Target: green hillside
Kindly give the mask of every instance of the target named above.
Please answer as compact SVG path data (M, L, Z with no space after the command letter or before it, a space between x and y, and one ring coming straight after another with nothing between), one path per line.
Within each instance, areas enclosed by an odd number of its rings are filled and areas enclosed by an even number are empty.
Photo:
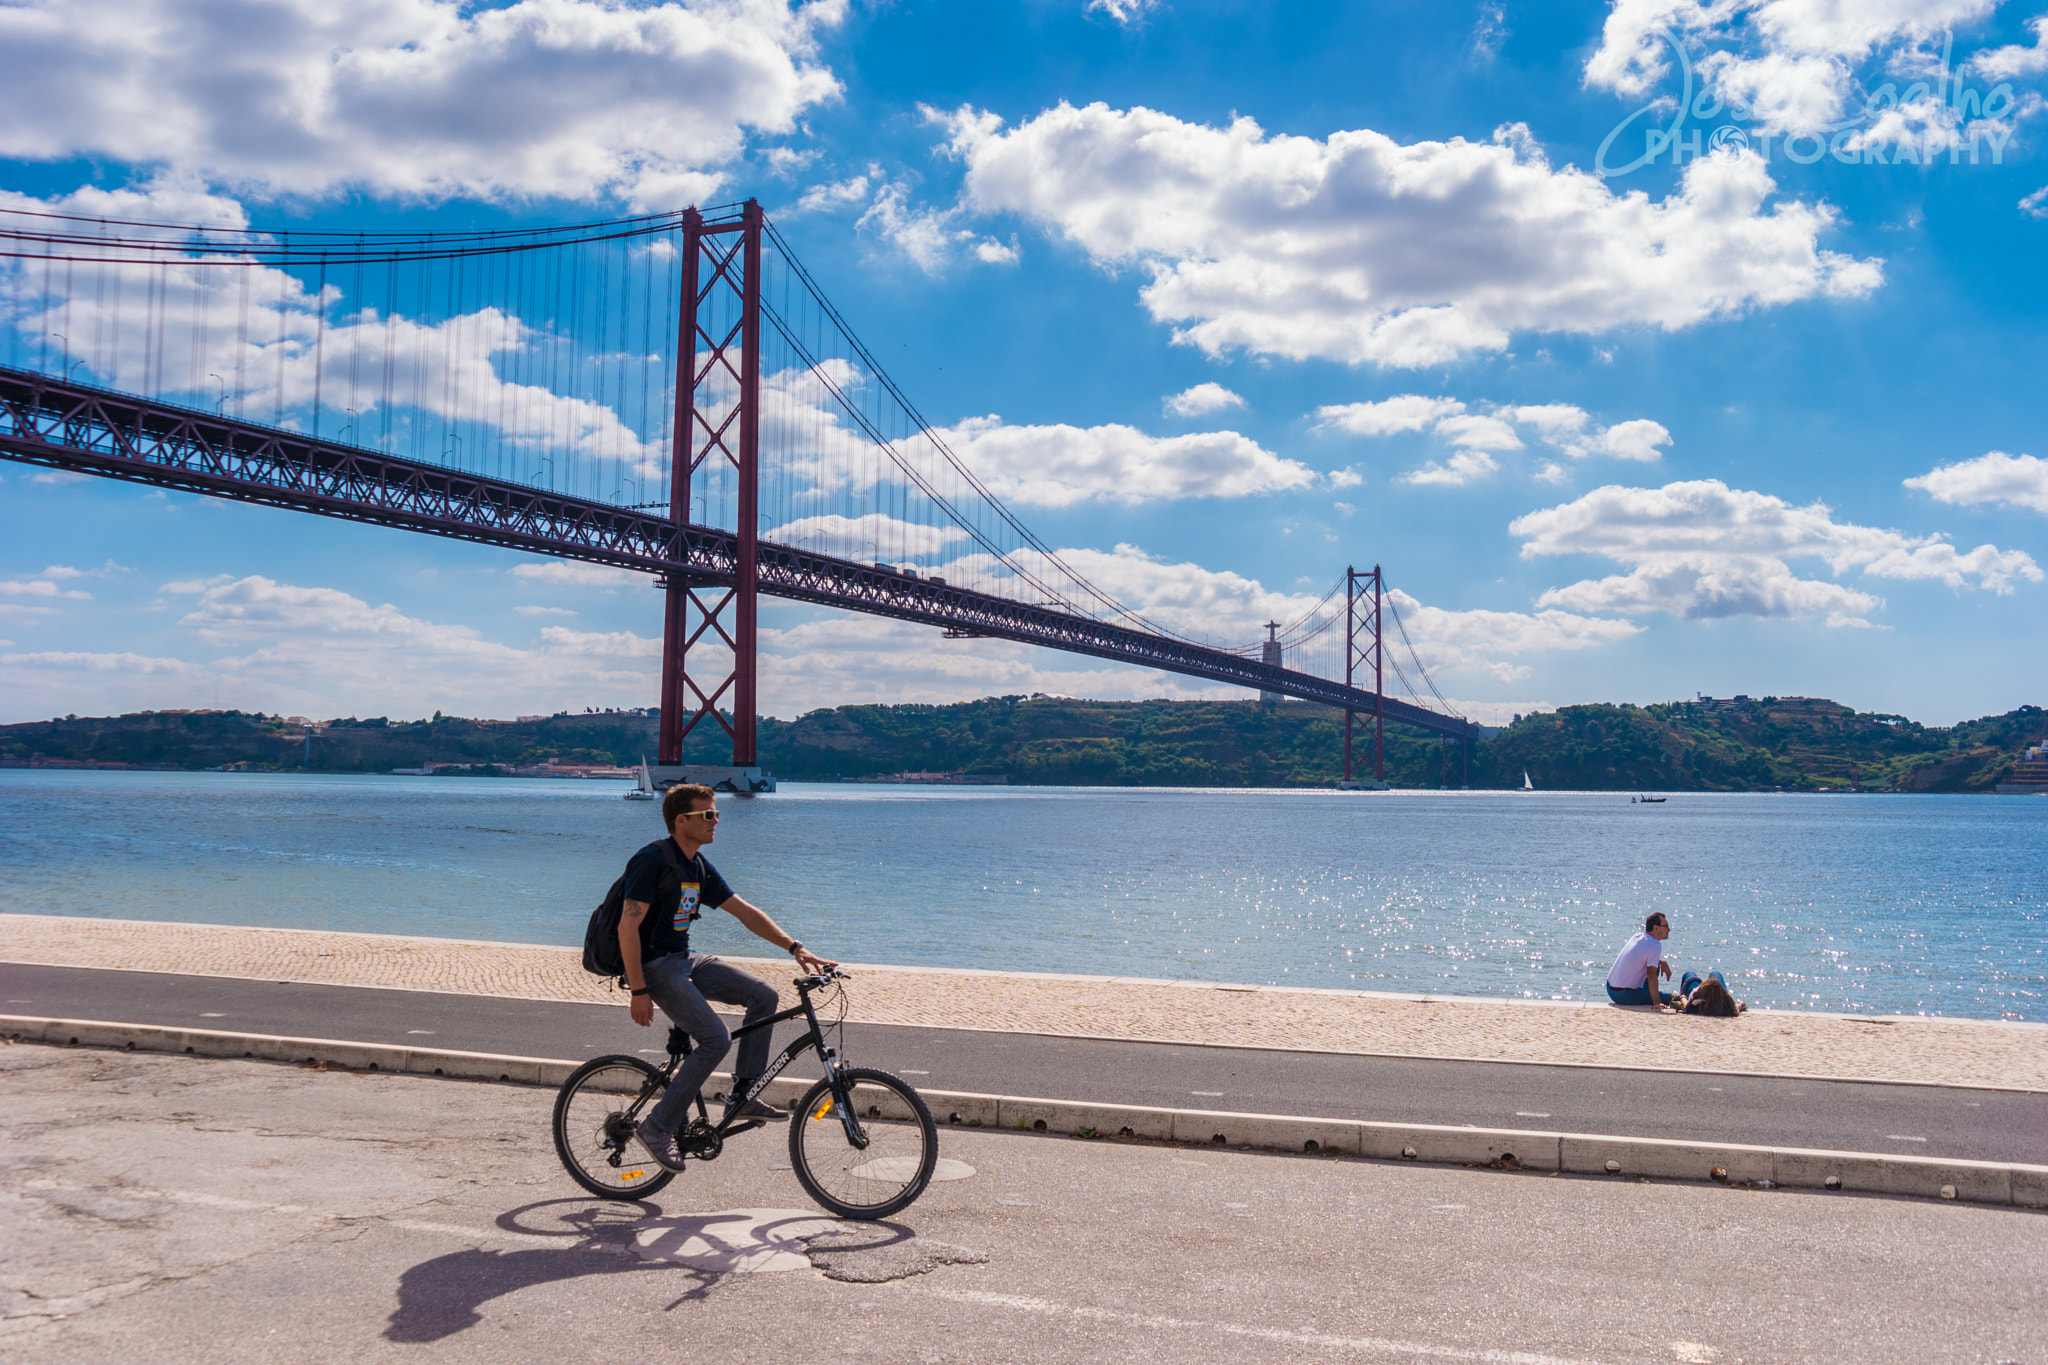
M1397 787L1518 787L1526 771L1538 788L1612 790L1894 789L1916 791L1989 791L2026 745L2048 739L2048 712L2033 706L1947 728L1926 727L1898 716L1857 713L1826 700L1766 698L1711 711L1685 703L1647 706L1589 704L1526 717L1467 752L1401 726L1388 727L1387 773ZM1014 783L1051 785L1330 786L1341 776L1342 715L1317 706L1239 702L1110 702L1011 696L950 705L844 706L759 725L762 765L783 780L837 780L915 771L1003 773ZM654 751L657 720L651 711L568 713L531 721L341 719L324 723L308 747L303 729L254 713L204 711L54 720L0 727L0 763L15 766L55 759L192 769L244 762L271 771L380 772L432 763L468 763L487 776L542 763L631 765ZM688 761L721 762L729 756L722 730L701 725L686 748ZM1358 748L1360 773L1370 773L1369 738Z

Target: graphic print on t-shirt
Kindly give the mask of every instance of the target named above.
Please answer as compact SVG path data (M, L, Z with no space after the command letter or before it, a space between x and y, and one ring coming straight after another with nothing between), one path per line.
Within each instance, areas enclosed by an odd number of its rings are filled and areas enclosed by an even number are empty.
M680 899L675 915L675 924L678 929L685 927L700 917L701 911L699 906L700 882L682 882L680 886Z

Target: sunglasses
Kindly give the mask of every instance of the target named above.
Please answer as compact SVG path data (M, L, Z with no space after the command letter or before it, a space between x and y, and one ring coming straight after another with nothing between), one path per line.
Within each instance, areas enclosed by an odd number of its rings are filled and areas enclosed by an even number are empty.
M677 818L703 818L709 823L717 823L721 817L721 813L715 809L686 812Z

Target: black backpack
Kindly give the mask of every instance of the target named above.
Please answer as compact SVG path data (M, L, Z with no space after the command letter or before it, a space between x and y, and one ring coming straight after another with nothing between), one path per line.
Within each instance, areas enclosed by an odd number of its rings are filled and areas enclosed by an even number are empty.
M587 925L583 951L583 968L592 974L616 979L622 988L627 987L618 935L625 895L626 877L623 872L613 883L600 905L592 912ZM650 844L664 863L664 876L681 880L683 868L677 861L672 840L662 839Z

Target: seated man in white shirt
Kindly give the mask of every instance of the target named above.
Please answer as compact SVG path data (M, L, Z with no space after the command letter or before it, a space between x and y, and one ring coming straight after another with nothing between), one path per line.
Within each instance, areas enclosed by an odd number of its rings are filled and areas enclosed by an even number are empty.
M1671 965L1662 958L1662 944L1671 932L1665 914L1653 913L1647 917L1643 931L1632 937L1622 950L1607 978L1607 992L1612 1002L1623 1005L1648 1005L1659 1011L1676 1000L1672 994L1658 992L1659 971L1668 980L1672 974Z

